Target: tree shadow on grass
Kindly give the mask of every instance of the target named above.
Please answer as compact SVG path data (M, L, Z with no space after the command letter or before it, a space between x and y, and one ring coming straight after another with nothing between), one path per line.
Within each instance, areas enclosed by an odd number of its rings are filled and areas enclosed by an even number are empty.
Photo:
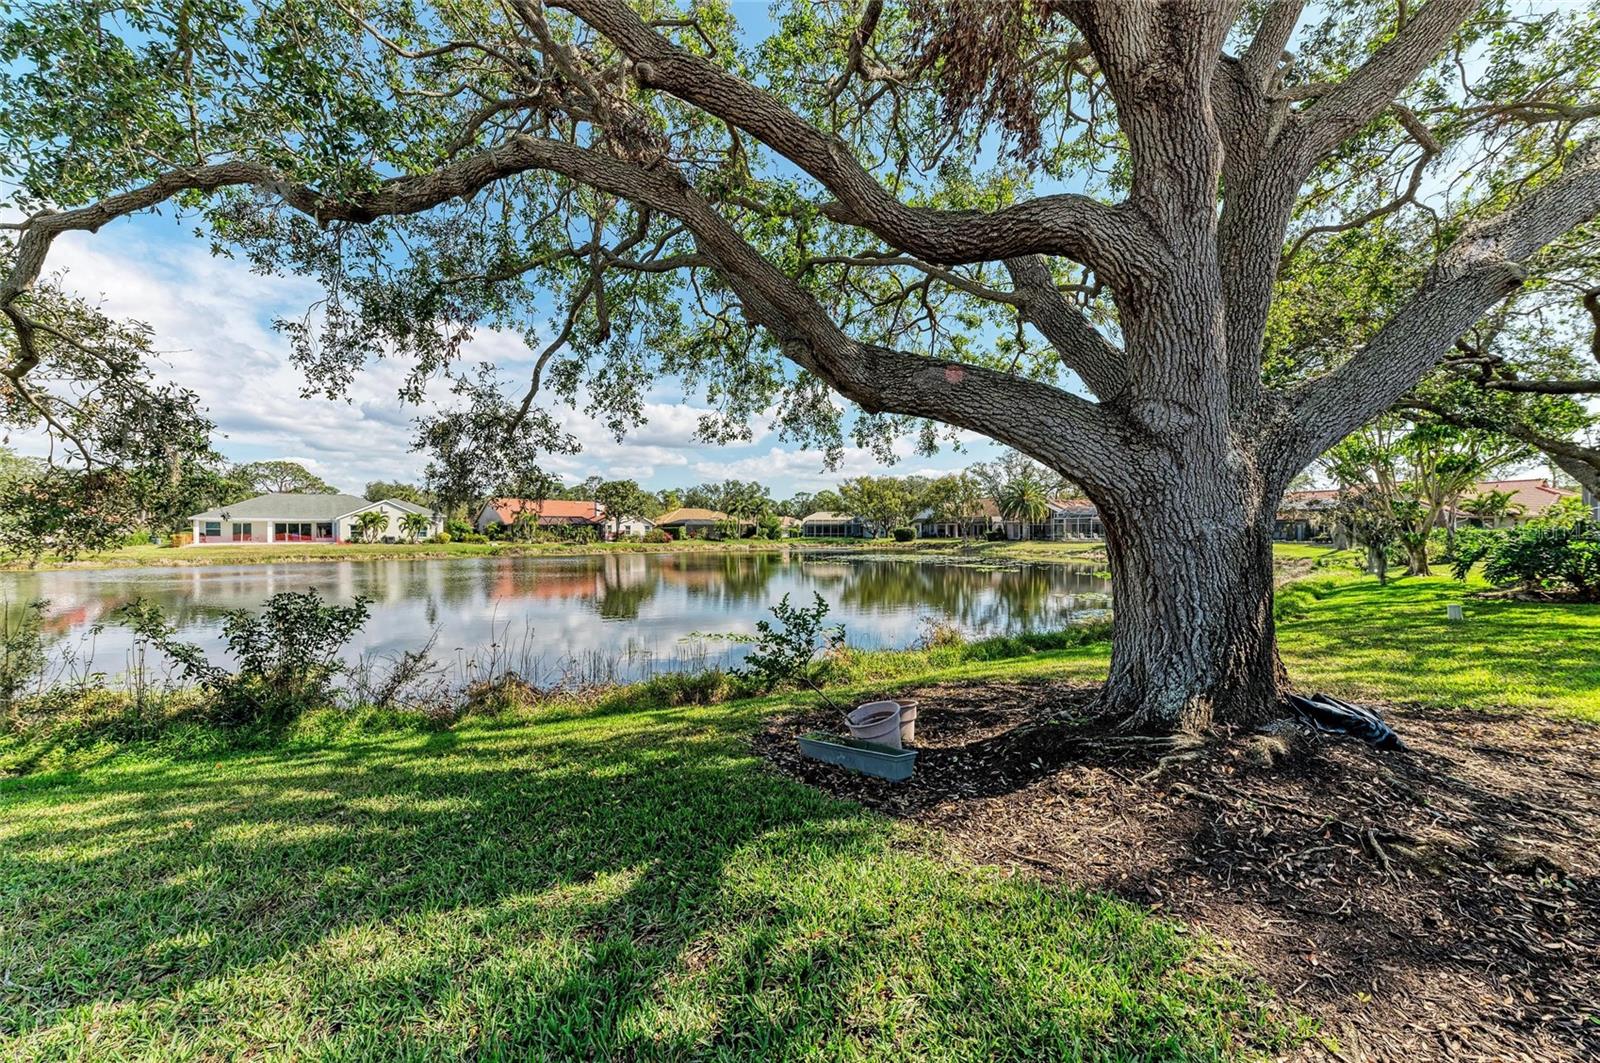
M1218 972L1196 973L1191 943L1130 910L1107 914L1080 896L949 868L917 842L864 811L752 768L739 738L699 714L452 731L352 739L318 747L240 752L205 761L115 764L65 788L6 795L0 813L0 895L8 956L0 986L0 1054L16 1058L193 1050L216 1055L268 1052L354 1057L680 1058L699 1054L754 1058L825 1054L844 1043L885 1056L916 1054L897 1032L1012 1059L1066 1045L1216 1055L1275 1031L1250 986Z

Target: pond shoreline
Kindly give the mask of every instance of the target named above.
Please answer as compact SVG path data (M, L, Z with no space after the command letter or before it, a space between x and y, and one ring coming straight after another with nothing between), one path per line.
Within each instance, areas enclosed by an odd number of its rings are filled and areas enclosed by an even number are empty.
M1091 541L1053 542L996 542L935 539L903 543L890 540L841 540L796 538L781 540L686 540L663 543L453 543L166 547L152 545L128 547L77 558L14 559L0 563L0 572L28 572L304 563L335 561L435 560L479 557L574 557L619 554L702 553L748 554L800 550L808 552L850 552L866 550L921 555L930 554L1036 562L1086 562L1105 556L1102 543Z
M66 669L119 675L146 667L133 635L116 617L134 600L157 606L185 637L217 661L226 652L221 623L234 610L254 611L276 593L314 591L333 604L366 598L371 616L344 656L352 666L364 655L395 657L437 637L453 666L512 655L524 676L625 679L740 660L749 647L729 636L748 636L782 598L807 605L820 593L831 608L829 623L845 623L855 644L870 648L910 645L930 620L951 624L974 636L1053 628L1070 617L1098 615L1109 593L1109 583L1095 565L1044 564L947 552L797 546L791 549L610 550L563 554L510 552L427 559L366 559L380 563L352 564L335 557L271 564L152 565L0 574L0 600L9 600L8 615L32 600L49 602L44 618L52 664Z

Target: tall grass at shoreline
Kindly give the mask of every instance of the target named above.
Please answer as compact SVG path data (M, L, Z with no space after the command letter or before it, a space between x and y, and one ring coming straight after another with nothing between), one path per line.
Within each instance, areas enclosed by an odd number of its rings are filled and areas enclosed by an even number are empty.
M205 750L270 742L298 730L321 731L350 727L446 728L464 717L560 712L635 711L718 704L765 694L753 680L723 668L707 668L704 642L692 641L648 677L627 683L617 680L634 665L629 647L608 654L595 651L553 661L541 654L530 632L517 639L506 633L487 646L440 658L432 643L403 654L366 657L351 669L327 703L310 706L291 727L259 725L220 727L211 719L208 692L144 670L128 685L110 685L103 676L72 674L60 682L44 683L6 707L0 717L0 777L97 762L119 745L149 744L179 752L193 742ZM843 647L823 658L818 678L831 687L890 682L966 663L1006 660L1075 647L1094 647L1109 642L1109 622L1083 623L1057 631L967 639L951 626L931 621L918 647L894 650Z

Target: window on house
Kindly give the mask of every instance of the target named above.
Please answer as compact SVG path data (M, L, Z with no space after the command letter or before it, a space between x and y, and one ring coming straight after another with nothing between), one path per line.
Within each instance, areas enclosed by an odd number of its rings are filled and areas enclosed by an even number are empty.
M202 534L206 536L220 536L221 534L221 521L205 522Z
M253 525L248 522L235 522L232 526L232 535L235 540L243 539L247 540L253 538Z
M334 538L334 526L332 522L321 522L316 525L316 536L323 538Z

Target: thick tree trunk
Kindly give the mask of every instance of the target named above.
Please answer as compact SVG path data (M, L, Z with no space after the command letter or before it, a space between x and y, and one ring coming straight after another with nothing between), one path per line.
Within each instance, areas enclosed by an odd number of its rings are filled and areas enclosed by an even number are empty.
M1428 557L1426 539L1419 543L1409 541L1406 546L1408 561L1407 575L1426 576L1431 574L1431 570Z
M1143 494L1134 505L1102 507L1114 586L1114 637L1111 670L1102 696L1106 709L1124 717L1132 729L1150 732L1201 731L1216 723L1250 723L1277 716L1286 680L1277 653L1273 620L1272 506L1261 501L1258 487L1240 492L1238 482L1182 478Z

